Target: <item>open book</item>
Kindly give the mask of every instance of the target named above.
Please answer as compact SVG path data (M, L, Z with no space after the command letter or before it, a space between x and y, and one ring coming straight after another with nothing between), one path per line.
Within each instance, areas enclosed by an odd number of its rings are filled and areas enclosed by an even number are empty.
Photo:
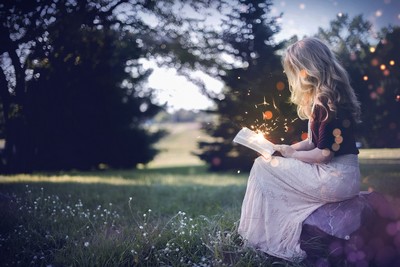
M270 158L272 154L273 154L275 150L273 148L274 144L267 140L261 133L257 133L247 128L242 128L238 133L233 140L233 142L240 144L260 153L262 155L266 158Z

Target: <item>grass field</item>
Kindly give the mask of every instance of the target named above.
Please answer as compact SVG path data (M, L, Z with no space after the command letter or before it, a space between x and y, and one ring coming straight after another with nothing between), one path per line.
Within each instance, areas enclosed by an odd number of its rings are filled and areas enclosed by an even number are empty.
M246 187L247 173L234 172L214 174L206 172L206 167L194 158L190 158L190 150L195 148L194 142L202 135L197 126L186 127L180 124L164 142L158 145L166 150L152 163L143 169L118 171L111 170L87 172L48 173L24 174L0 177L0 209L2 216L0 224L0 258L3 266L223 266L305 266L300 264L291 264L242 247L236 229L240 214L240 207ZM391 203L398 205L400 197L400 149L392 150L363 150L360 156L361 169L363 180L362 190L376 190L387 194ZM174 161L169 161L169 157L174 157Z

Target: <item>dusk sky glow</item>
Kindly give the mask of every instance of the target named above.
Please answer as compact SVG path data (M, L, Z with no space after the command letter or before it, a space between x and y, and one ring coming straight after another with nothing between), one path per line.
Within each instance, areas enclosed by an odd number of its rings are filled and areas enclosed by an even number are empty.
M394 26L400 26L400 0L296 0L275 0L272 5L270 16L276 16L283 15L277 20L282 30L274 36L276 41L284 40L296 35L300 38L312 35L317 33L319 26L325 29L329 27L329 22L337 16L347 14L351 17L362 14L364 18L372 23L372 29L371 38L374 38L374 34L383 27L391 25ZM151 62L144 61L144 68L154 68L153 74L149 78L148 86L157 90L156 102L163 103L167 102L170 110L183 109L204 109L212 106L211 101L201 94L197 88L185 78L181 76L177 76L174 69L159 68ZM218 92L222 89L223 83L209 77L204 77L208 89L214 91Z

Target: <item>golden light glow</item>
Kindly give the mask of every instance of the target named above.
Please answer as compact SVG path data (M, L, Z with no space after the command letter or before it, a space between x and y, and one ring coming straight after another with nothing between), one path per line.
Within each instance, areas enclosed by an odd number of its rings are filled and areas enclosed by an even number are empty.
M386 69L386 65L382 64L381 63L380 68L381 70L385 70Z
M390 60L389 64L392 66L395 65L395 61L394 60Z
M371 53L373 53L377 50L376 49L375 47L370 47L370 49L369 49Z
M368 81L368 76L366 74L364 77L363 75L363 80L366 81Z
M273 113L272 112L268 110L269 111L265 111L263 114L263 119L266 120L264 119L268 120L272 119L273 115Z

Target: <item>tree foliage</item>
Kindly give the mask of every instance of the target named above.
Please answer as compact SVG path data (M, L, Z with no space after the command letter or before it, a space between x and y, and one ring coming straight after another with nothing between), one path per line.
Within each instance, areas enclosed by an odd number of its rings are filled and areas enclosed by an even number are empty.
M400 143L400 137L398 134L399 125L397 115L400 111L399 101L397 98L400 89L399 72L399 67L395 60L400 53L394 48L399 45L400 40L399 36L400 28L382 29L378 36L371 38L372 34L371 23L367 21L360 15L350 18L346 13L331 22L329 30L320 28L317 36L329 43L336 52L349 74L352 86L355 90L362 105L362 124L359 126L358 137L364 147L399 147ZM378 38L378 44L371 43Z
M0 3L0 35L3 41L0 49L2 71L0 75L0 90L4 135L6 145L2 157L2 169L9 171L28 171L39 168L43 169L96 168L101 163L116 167L132 167L139 163L145 163L152 159L156 152L151 145L160 137L160 133L151 133L143 128L143 122L155 114L159 108L151 103L151 90L142 90L141 84L149 74L141 68L138 59L146 55L149 49L144 47L143 36L155 36L155 30L143 21L146 14L156 14L159 25L177 22L169 12L174 1L134 1L118 0L72 1L38 0L29 2L17 0Z
M239 169L249 169L256 155L249 150L233 144L232 141L237 132L243 127L247 127L256 130L262 131L268 139L276 143L290 143L300 140L301 130L304 126L296 120L295 109L288 104L289 91L277 51L282 48L283 44L276 44L273 40L273 35L279 31L275 18L269 17L271 1L264 1L260 3L254 3L254 1L239 1L229 5L227 18L223 23L221 38L223 44L219 46L222 52L234 59L235 64L226 66L219 72L219 76L226 86L222 96L212 98L217 106L218 120L215 124L206 126L206 131L215 138L215 142L203 142L199 144L202 151L199 157L209 163L212 170Z

